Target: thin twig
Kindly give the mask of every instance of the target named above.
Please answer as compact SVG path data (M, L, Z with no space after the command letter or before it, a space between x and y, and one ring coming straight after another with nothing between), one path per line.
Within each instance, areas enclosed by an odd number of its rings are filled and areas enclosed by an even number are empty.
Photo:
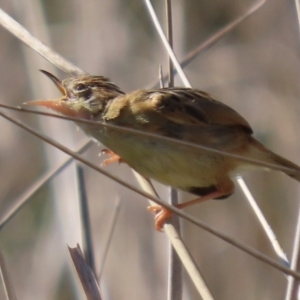
M6 119L29 132L40 139L46 142L79 161L93 169L118 183L144 197L151 200L160 205L177 214L183 218L187 220L193 224L205 230L227 242L243 251L273 267L285 273L286 274L291 275L300 280L300 274L280 264L276 261L268 257L256 250L232 238L226 234L222 233L218 230L197 219L177 208L163 201L158 198L135 187L131 185L125 181L111 174L94 164L93 164L76 153L72 151L66 147L50 138L49 138L27 125L9 116L0 110L0 116Z
M79 246L78 244L76 248L72 248L68 247L72 259L78 275L85 293L86 294L87 300L102 300L102 299L99 287L97 281L93 272L89 265L87 264L85 260L82 252Z
M166 11L167 31L167 39L171 48L173 48L173 35L172 16L172 9L171 0L165 0ZM173 87L174 85L174 79L173 64L172 60L168 55L168 87Z
M153 22L159 34L164 45L168 52L168 54L172 61L181 79L186 87L191 87L191 86L179 63L178 60L171 47L166 36L165 35L157 17L150 0L145 0L147 7Z
M299 208L297 223L296 230L294 238L294 242L292 255L291 264L291 269L292 269L296 271L300 269L300 210ZM300 289L299 291L300 284L299 280L295 280L294 278L289 276L288 279L288 283L285 298L285 300L299 300L300 298ZM297 14L298 26L298 35L300 31L300 0L295 0L295 5Z
M293 252L291 262L291 269L295 270L295 271L299 270L300 266L300 214L300 208L299 206L298 218L295 235L294 240ZM295 280L292 276L288 276L288 283L285 298L285 300L298 300L299 298L299 280Z
M111 244L112 238L115 231L116 225L120 210L120 197L117 197L115 202L113 212L109 226L107 226L108 228L107 233L107 237L105 242L103 242L104 247L103 254L101 260L98 279L100 281L102 276L109 248Z
M56 118L61 119L73 121L73 122L87 124L114 129L122 132L133 133L133 134L169 143L177 146L180 145L190 147L190 150L203 150L211 152L238 159L245 162L279 171L285 172L291 174L300 174L300 171L287 167L277 165L270 163L265 162L261 160L254 159L224 151L194 143L184 141L155 134L131 128L124 127L98 121L92 121L73 117L69 117L45 112L36 111L28 109L21 107L10 106L10 105L0 103L0 107L12 110L42 115Z
M261 0L263 1L259 1L247 10L245 14L242 15L218 31L213 35L203 42L201 42L199 46L196 47L185 56L180 62L181 67L184 68L188 65L200 54L212 47L229 33L238 25L244 21L265 4L268 0ZM150 85L152 88L158 86L160 82L156 82ZM168 78L168 74L163 77L163 82L166 82ZM173 69L174 75L178 73L177 72L176 68Z
M182 81L186 87L191 87L191 86L179 63L178 62L177 58L169 44L164 35L161 27L158 21L158 19L152 6L150 0L145 0L149 9L150 14L152 18L154 24L159 34L168 53L173 62L176 69ZM248 188L242 177L239 177L238 183L240 186L248 202L252 203L256 201L255 200L250 193ZM264 219L265 224L267 222L266 221L264 217L261 216L257 217L261 220ZM274 239L272 238L273 239L269 240L274 246ZM267 233L268 238L271 235ZM255 214L258 210L254 210ZM255 204L255 206L259 206L256 203ZM251 205L253 209L254 205ZM280 258L282 258L282 255L280 255Z
M251 7L242 15L218 31L213 35L203 42L196 48L189 53L188 54L180 63L183 69L185 67L192 61L201 53L209 49L223 38L234 29L234 28L245 20L264 5L268 0L261 0L263 1L259 1Z
M164 88L163 74L162 65L159 65L159 82L160 88Z
M247 198L253 207L258 205L253 205L253 200L252 202L253 196L249 197L249 189L245 187L245 183L241 182L240 178L238 181L240 185L243 189L247 197ZM280 253L280 247L279 243L276 241L276 237L273 236L272 240L272 244L276 251ZM59 118L66 119L73 119L60 116L58 116ZM86 122L79 119L78 120L74 119L75 121L84 122ZM124 130L126 131L129 129L124 128L120 128L120 130ZM225 155L231 156L231 154L227 153L222 153ZM284 257L284 254L282 250L281 253L283 253L283 255L280 255L281 258ZM139 132L143 135L147 135L149 134L145 133ZM270 232L267 232L267 235L270 236ZM213 152L215 150L213 149L209 149ZM44 113L42 114L49 115L48 113ZM110 127L110 125L106 124L107 127ZM176 141L178 142L181 144L182 142L180 141ZM25 108L20 110L24 110L25 112ZM260 164L259 163L258 160L256 163ZM266 221L262 222L265 223L266 223ZM19 109L21 108L17 108L17 110ZM262 218L258 216L260 219ZM53 115L51 114L50 114L51 116ZM176 140L174 140L175 143ZM88 122L90 122L89 120ZM129 131L131 131L130 129ZM264 164L263 162L262 164ZM268 163L267 165L269 165ZM278 169L280 169L279 167Z
M184 265L194 284L199 293L202 297L203 300L214 300L202 277L200 271L197 267L192 257L178 233L176 229L173 225L169 223L165 223L163 228L170 242L174 248L179 258L181 263ZM134 171L134 174L136 178L143 190L150 194L154 197L158 197L157 193L154 188L150 180L142 176L138 173ZM174 297L174 299L180 299L182 293L181 289L177 289L174 287L172 291L168 291L168 300L170 297ZM173 281L172 285L177 283L182 285L180 276L173 276L173 278L169 278L169 281ZM178 263L172 265L173 270L168 274L171 274L177 271L181 273L182 268L178 269ZM154 205L153 201L150 200L150 205ZM176 281L180 280L180 282Z
M292 257L291 268L296 271L300 269L300 210L299 208L297 225L294 240L293 253ZM288 279L288 283L285 298L285 300L299 300L300 298L300 294L299 296L300 291L299 289L300 283L299 281L294 279L293 277L289 276ZM300 31L300 2L299 0L295 0L295 5L297 14L298 26L298 31Z
M196 288L200 293L201 296L203 300L212 300L214 299L204 280L191 255L183 243L180 237L172 225L166 224L164 227L164 229L168 234L170 237L170 239L174 248L180 257L183 264L188 272L194 283ZM185 259L187 257L190 259Z
M78 242L82 237L80 233L79 208L79 204L73 202L77 196L77 189L75 179L75 166L73 165L60 175L60 177L55 184L51 186L52 196L56 210L56 215L60 224L60 231L64 239L71 243ZM22 3L18 0L13 0L15 16L18 16L18 20L24 24L41 40L49 47L51 47L51 41L49 25L46 19L43 3L39 0L28 0ZM43 98L48 96L52 88L36 70L42 67L43 69L47 66L50 72L55 73L57 70L53 64L49 66L48 62L34 53L34 51L29 51L25 45L21 44L20 47L23 54L23 62L26 73L27 81L35 97L43 95ZM60 126L60 130L56 127L57 121L49 119L46 123L44 118L38 120L41 128L58 139L62 139L69 142L69 146L73 145L72 139L68 139L71 135L67 133L72 129L66 124ZM51 166L61 161L63 155L43 142L44 154ZM42 277L38 277L36 284L41 286L48 285L48 287L53 285L55 281L55 277L49 277L50 281ZM73 281L74 295L81 295L79 286L75 283L75 275L70 279ZM27 280L27 285L31 283L34 278L28 275L25 280ZM46 47L38 43L34 44L43 51ZM56 254L58 258L63 258L64 254L62 251ZM71 273L70 263L67 267ZM47 235L48 239L51 239L52 235ZM60 266L56 266L58 272Z
M19 196L16 201L10 201L14 204L9 211L5 213L3 217L0 220L0 232L4 227L29 201L40 189L43 185L54 178L58 174L68 166L74 159L73 157L69 157L61 163L43 175L34 183L33 183L29 189L22 194L24 195ZM94 143L91 141L85 141L73 152L79 153L83 153L87 149Z
M0 247L0 273L7 300L17 300L17 298L12 280L12 278L7 266L6 261L2 250Z
M169 253L168 270L168 283L167 300L182 300L182 263L176 249L175 248L172 243L169 243L169 247L168 251ZM171 48L173 48L173 36L172 13L172 0L165 0L166 16L167 38ZM171 221L171 224L167 225L168 228L166 232L175 234L178 239L180 239L181 244L184 245L184 250L186 248L183 242L180 238L178 233L180 233L180 221L178 215L174 215ZM173 63L170 57L168 55L168 87L174 87L174 80ZM174 206L178 205L178 193L176 189L170 186L169 191L169 203ZM195 267L194 261L193 261L191 256L184 256L185 261L187 257L190 263ZM200 285L205 285L200 274L199 270L196 268L198 276L201 281ZM207 299L203 293L198 289L203 299ZM187 269L190 276L193 277L190 271L190 265ZM199 281L196 280L196 285Z
M169 254L168 271L168 291L167 300L178 300L182 299L182 263L185 266L188 273L192 279L196 274L196 279L193 279L193 283L194 282L203 299L204 300L213 299L212 297L210 298L206 295L209 290L205 283L205 282L200 273L193 260L192 256L188 255L188 251L185 245L181 239L179 234L180 232L180 221L179 217L175 214L172 218L171 224L166 224L167 230L164 226L166 232L173 237L173 239L180 242L181 246L177 248L174 246L178 243L171 243L168 250ZM170 199L169 203L174 206L178 205L178 193L175 188L169 187L169 197ZM185 251L180 257L179 254L181 249ZM203 293L203 287L205 287L205 293ZM184 262L188 261L188 263Z
M300 29L300 1L299 0L295 0L296 11L297 13L298 26Z
M134 132L141 135L161 139L180 144L184 144L201 149L204 149L208 151L215 152L225 155L230 156L254 163L265 166L275 169L284 171L287 169L292 173L297 173L297 171L287 168L283 167L279 167L275 165L255 160L244 158L240 156L224 152L214 149L194 144L187 143L182 141L170 139L169 138L161 137L143 132L139 132L131 129L119 127L120 131L121 130L130 132ZM270 241L272 245L279 257L285 261L287 260L283 251L282 251L274 233L267 229L266 233L268 237L271 237ZM257 204L255 203L253 198L249 190L241 178L239 178L238 182L245 194L251 206L254 210L257 215L259 209L254 209L255 207L258 208ZM261 223L265 231L269 226L265 226L267 222L261 213L260 215L257 216ZM66 117L60 116L56 117L64 119L69 119L78 122L89 123L92 121L88 121ZM12 107L5 105L0 104L0 106L7 108L12 108L18 110L22 110L28 112L32 112L32 111L24 109ZM57 115L46 113L38 113L41 114L55 116ZM100 125L100 122L94 122L90 123ZM102 126L111 127L108 123ZM118 127L112 126L114 128L118 128Z
M78 163L76 166L76 170L78 190L78 195L80 207L80 213L81 225L83 240L83 247L84 257L87 263L90 267L96 276L95 263L93 245L91 228L90 219L89 209L87 195L85 181L83 168Z
M278 257L281 259L282 263L288 266L290 265L286 255L282 249L277 239L275 234L265 218L257 203L245 183L240 176L239 177L238 175L237 180L244 193L245 193L249 203L260 223L269 240L270 241L273 248Z
M65 72L71 75L81 75L86 73L73 64L69 62L57 53L48 47L35 37L32 35L22 26L7 14L0 8L0 24L19 39L46 59L53 64Z

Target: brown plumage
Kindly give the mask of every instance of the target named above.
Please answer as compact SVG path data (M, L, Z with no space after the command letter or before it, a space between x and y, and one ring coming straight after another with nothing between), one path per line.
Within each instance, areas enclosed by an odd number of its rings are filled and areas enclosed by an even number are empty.
M216 100L206 93L196 89L182 88L165 88L153 90L139 90L126 94L106 78L99 76L85 76L68 78L62 82L48 72L42 71L53 80L63 94L60 99L35 101L26 104L45 106L66 115L127 127L208 147L227 152L247 158L261 161L279 167L285 167L291 169L282 171L300 182L300 168L295 164L283 158L267 149L252 136L253 132L248 122L230 107ZM234 185L231 178L244 170L256 168L267 169L257 164L220 154L199 149L192 149L184 144L176 146L168 142L139 136L132 133L125 133L112 129L77 123L85 132L108 147L113 152L108 152L112 157L104 162L104 165L121 159L144 176L152 178L162 183L201 196L195 200L178 205L181 208L206 200L226 198L234 192ZM160 207L153 207L151 211L160 212L156 217L156 228L161 229L165 220L171 215L169 211Z

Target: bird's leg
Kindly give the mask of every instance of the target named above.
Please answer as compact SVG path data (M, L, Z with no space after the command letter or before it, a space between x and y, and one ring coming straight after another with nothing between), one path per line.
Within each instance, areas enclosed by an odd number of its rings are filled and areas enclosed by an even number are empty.
M149 212L156 213L155 220L155 226L156 230L161 231L162 231L165 221L172 217L173 213L172 211L159 205L152 205L147 208ZM217 191L212 193L211 193L202 197L199 197L193 200L181 204L175 205L175 207L180 209L199 203L216 198L218 198L226 195L227 194Z
M120 156L119 156L110 150L108 149L103 149L101 152L101 154L104 154L109 156L109 158L105 160L101 163L101 166L104 167L112 163L119 162L119 163L123 162L123 161Z
M215 191L206 195L187 202L180 204L176 204L178 205L174 206L180 209L199 203L209 200L219 198L232 194L234 189L234 185L232 181L229 179L225 179L220 186L217 191ZM170 210L159 205L152 205L154 206L150 206L146 209L151 212L156 213L155 220L155 226L156 230L161 231L166 220L172 217L173 213Z

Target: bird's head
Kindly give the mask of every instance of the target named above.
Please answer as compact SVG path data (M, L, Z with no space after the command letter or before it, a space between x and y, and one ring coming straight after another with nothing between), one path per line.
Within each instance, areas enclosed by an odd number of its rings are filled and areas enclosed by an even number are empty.
M42 70L40 71L51 79L62 94L62 97L56 99L42 100L37 100L24 103L26 105L42 106L50 108L55 111L67 116L83 118L89 119L92 115L98 115L104 112L109 101L119 96L124 94L116 85L110 82L107 78L100 76L91 76L87 75L83 76L71 77L61 81L49 72Z

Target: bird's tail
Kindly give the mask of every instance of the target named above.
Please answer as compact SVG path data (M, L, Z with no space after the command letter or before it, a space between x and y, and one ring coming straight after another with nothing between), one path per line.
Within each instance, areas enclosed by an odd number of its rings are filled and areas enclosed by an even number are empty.
M250 147L252 148L250 152L253 152L250 154L254 154L253 158L260 159L266 162L274 165L280 167L288 168L287 170L283 169L282 170L278 169L280 171L300 182L300 167L294 163L278 155L266 148L259 142L253 138L251 145L255 147ZM273 169L272 167L268 167L268 169Z
M300 182L300 168L299 166L284 158L270 151L269 155L273 163L277 164L277 165L285 167L291 169L289 170L282 170L285 174Z

